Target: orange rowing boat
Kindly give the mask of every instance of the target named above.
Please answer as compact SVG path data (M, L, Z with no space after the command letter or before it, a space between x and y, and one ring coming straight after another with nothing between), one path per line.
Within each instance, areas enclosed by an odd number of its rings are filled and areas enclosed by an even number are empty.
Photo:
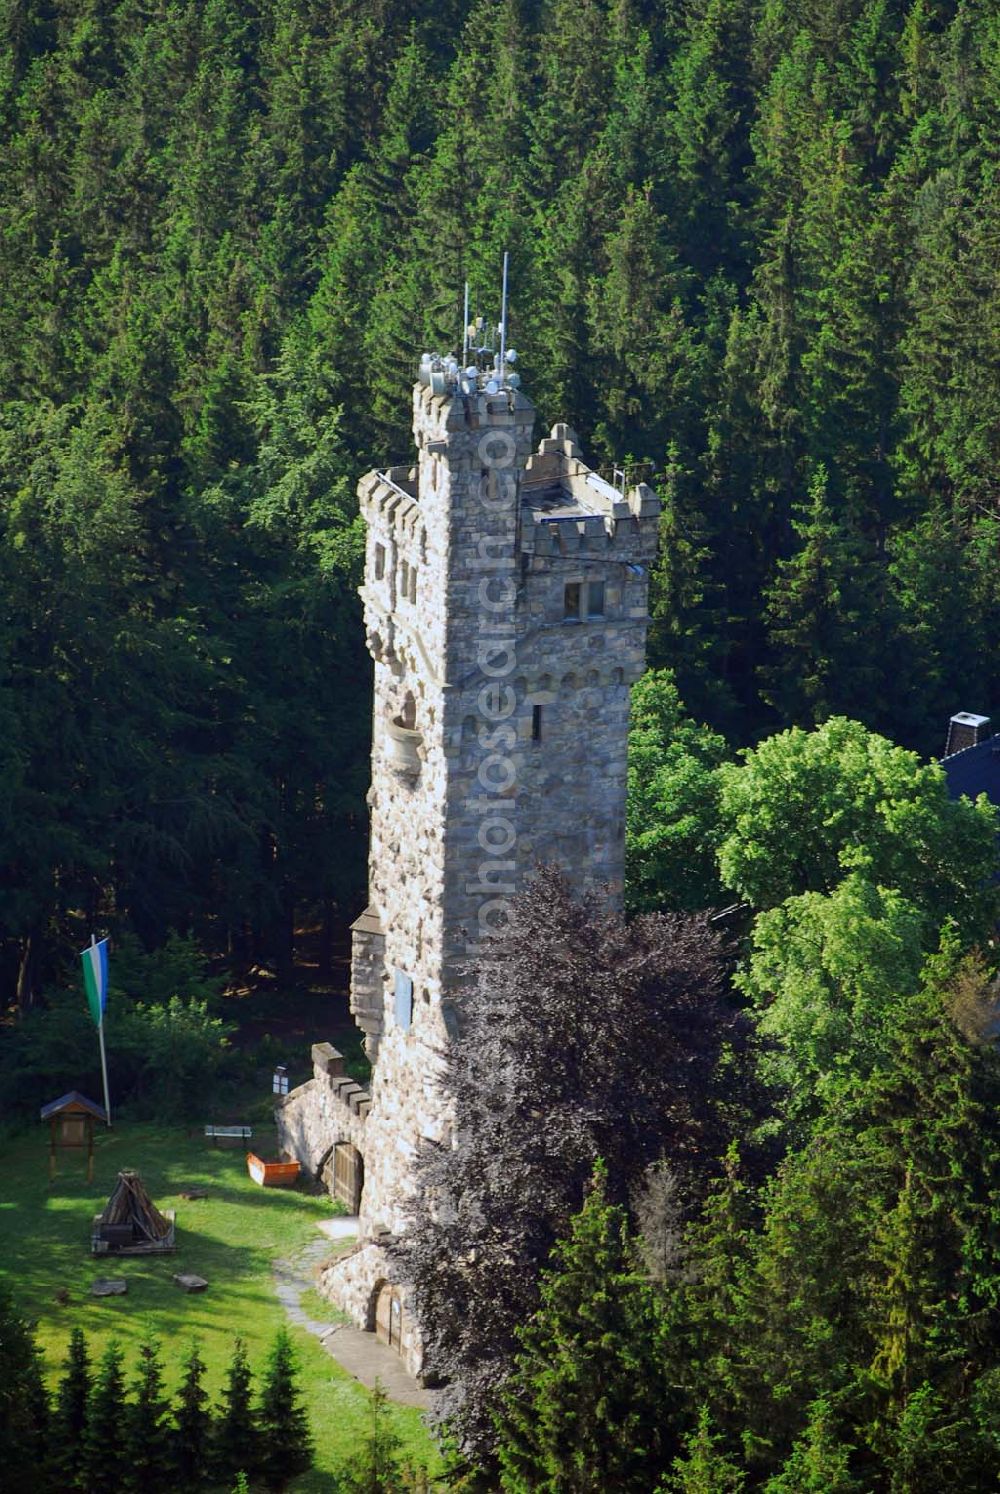
M301 1164L297 1161L265 1161L251 1152L246 1157L248 1173L255 1182L264 1187L289 1186L295 1183L299 1175Z

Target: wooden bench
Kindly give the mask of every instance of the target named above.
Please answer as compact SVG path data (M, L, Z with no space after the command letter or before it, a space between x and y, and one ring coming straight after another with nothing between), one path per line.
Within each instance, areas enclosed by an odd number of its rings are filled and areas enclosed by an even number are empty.
M243 1148L252 1137L254 1131L248 1126L232 1126L206 1125L204 1129L205 1137L212 1140L214 1146Z

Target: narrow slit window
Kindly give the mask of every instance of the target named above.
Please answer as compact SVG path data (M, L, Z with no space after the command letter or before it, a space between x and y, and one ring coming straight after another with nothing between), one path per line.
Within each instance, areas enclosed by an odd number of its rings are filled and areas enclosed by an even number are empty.
M532 712L532 740L538 742L542 740L542 706L539 704L534 704Z
M405 598L409 596L410 576L410 570L407 560L401 561L401 577L400 588L402 596Z
M415 603L417 598L417 567L414 565L410 567L409 580L409 595L411 602Z
M384 544L378 543L375 545L374 562L374 569L375 579L379 580L383 579L385 572L386 551Z
M564 594L564 619L579 619L581 606L581 582L566 583Z
M605 613L605 583L601 581L590 581L587 585L587 616L592 618L603 617Z

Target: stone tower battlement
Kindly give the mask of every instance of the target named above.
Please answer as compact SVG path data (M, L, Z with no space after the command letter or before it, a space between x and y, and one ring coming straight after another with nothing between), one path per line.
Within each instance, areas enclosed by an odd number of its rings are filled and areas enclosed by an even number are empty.
M373 1297L387 1273L381 1242L405 1229L417 1151L424 1140L448 1145L453 1121L444 1064L458 1019L454 999L485 941L501 932L506 903L541 862L561 865L578 893L617 905L622 900L629 690L644 668L649 569L656 552L659 503L649 486L615 487L587 465L574 431L560 424L533 449L534 410L510 368L512 354L486 368L425 356L413 395L414 463L368 473L358 485L367 538L363 599L366 636L374 667L369 905L353 929L351 1006L374 1066L370 1091L352 1107L343 1083L318 1074L278 1111L285 1137L310 1135L313 1154L323 1136L356 1152L355 1172L362 1170L358 1252L331 1270L325 1286L365 1327L373 1325ZM419 1366L419 1337L410 1327L408 1355Z

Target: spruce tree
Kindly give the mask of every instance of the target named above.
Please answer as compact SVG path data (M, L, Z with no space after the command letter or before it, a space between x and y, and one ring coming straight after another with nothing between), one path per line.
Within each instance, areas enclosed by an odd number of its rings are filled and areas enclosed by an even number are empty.
M174 1413L173 1444L173 1463L179 1485L182 1489L201 1489L207 1475L211 1452L212 1418L203 1382L205 1367L197 1345L192 1345L184 1365L184 1372Z
M889 725L885 708L887 655L880 638L884 620L879 567L873 550L855 530L835 512L829 496L827 470L819 466L810 484L809 500L792 523L799 542L796 553L780 563L766 599L772 662L761 667L762 697L774 707L782 720L802 725L817 725L837 713L860 718L875 729Z
M810 1407L807 1425L779 1474L770 1479L765 1486L765 1494L860 1494L865 1486L850 1470L850 1456L853 1449L840 1441L830 1403L821 1397Z
M510 1494L599 1494L612 1488L620 1494L647 1494L677 1454L678 1396L668 1382L660 1302L639 1268L624 1209L607 1201L607 1169L598 1163L584 1207L572 1221L568 1238L557 1246L540 1288L541 1306L518 1336L521 1347L497 1414L502 1488Z
M47 1485L49 1404L42 1378L40 1358L29 1326L16 1310L6 1289L0 1287L0 1484L11 1494L35 1494Z
M730 1460L720 1446L722 1439L712 1432L712 1422L706 1406L700 1409L697 1427L685 1440L683 1455L675 1460L672 1473L666 1477L660 1486L660 1494L740 1494L746 1484L746 1476L736 1463Z
M117 1494L126 1484L128 1477L128 1422L123 1369L123 1352L117 1341L112 1340L107 1346L100 1362L88 1405L87 1422L82 1451L83 1485L89 1494Z
M400 1458L401 1440L389 1418L386 1392L377 1378L370 1399L371 1421L360 1448L352 1456L350 1464L342 1470L340 1488L344 1494L404 1494L408 1487Z
M252 1405L252 1374L248 1361L245 1341L237 1336L226 1376L220 1409L216 1418L213 1462L219 1479L234 1479L242 1470L254 1477L258 1467L258 1428Z
M169 1427L169 1404L163 1388L163 1377L158 1343L149 1337L140 1345L137 1372L133 1387L133 1395L126 1411L126 1434L129 1471L127 1487L135 1494L169 1494L176 1486Z
M71 1333L64 1374L57 1389L53 1421L53 1455L59 1480L66 1490L80 1488L80 1450L85 1440L91 1384L90 1357L83 1331L77 1326Z
M287 1332L283 1328L277 1335L269 1355L259 1401L259 1470L269 1490L282 1491L294 1476L308 1469L312 1465L313 1450L307 1415L301 1403L295 1381L295 1362L291 1342Z

